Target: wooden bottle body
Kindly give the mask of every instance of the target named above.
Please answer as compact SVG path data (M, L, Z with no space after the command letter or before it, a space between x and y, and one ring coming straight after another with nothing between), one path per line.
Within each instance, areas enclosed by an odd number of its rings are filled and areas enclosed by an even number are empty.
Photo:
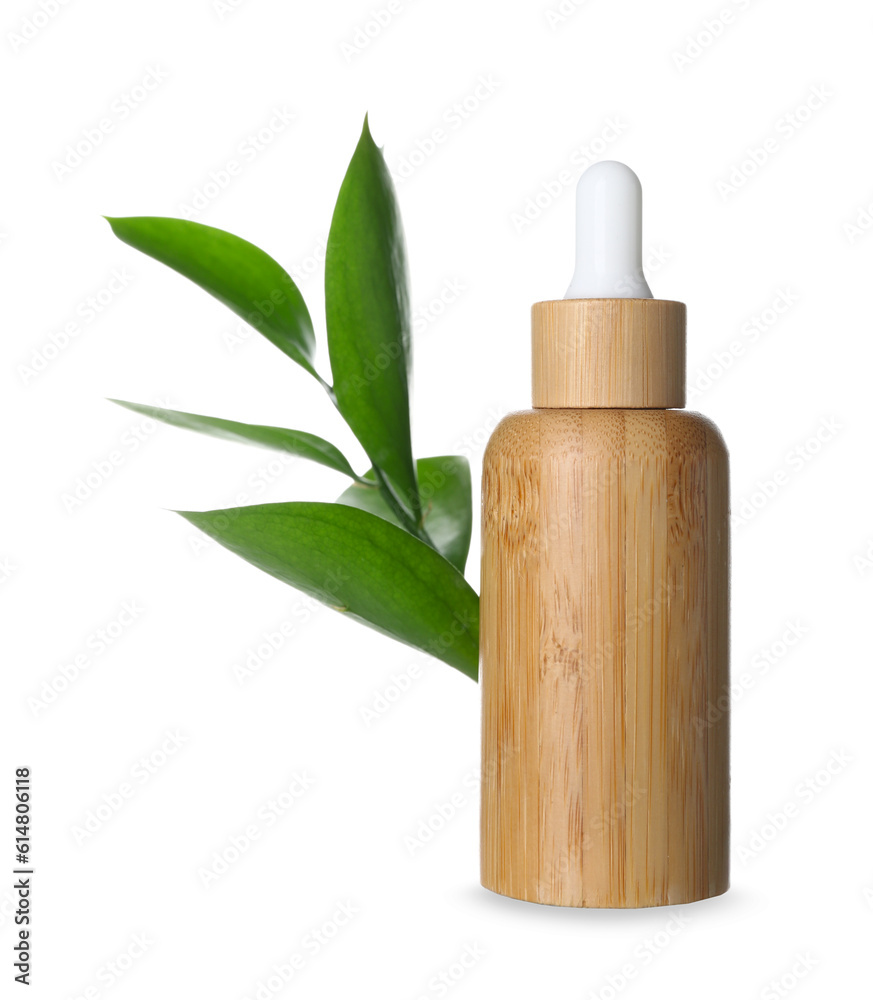
M483 470L481 635L483 704L481 848L481 884L496 892L525 900L569 906L635 907L689 902L725 892L728 884L729 783L727 694L728 678L729 543L727 450L716 427L700 415L672 409L541 409L509 415L496 429L486 451Z

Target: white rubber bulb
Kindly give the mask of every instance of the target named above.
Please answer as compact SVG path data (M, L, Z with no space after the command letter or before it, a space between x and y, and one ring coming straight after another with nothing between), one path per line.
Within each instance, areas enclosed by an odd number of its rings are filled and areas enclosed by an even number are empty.
M653 298L642 268L642 191L639 179L629 167L617 161L601 161L588 168L578 182L576 192L576 268L565 298Z

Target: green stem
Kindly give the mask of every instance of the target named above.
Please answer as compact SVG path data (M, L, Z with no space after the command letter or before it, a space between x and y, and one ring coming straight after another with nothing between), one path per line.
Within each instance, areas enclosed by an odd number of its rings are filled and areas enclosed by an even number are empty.
M357 483L379 489L383 497L402 525L408 532L436 550L435 546L423 524L424 515L418 497L414 497L415 507L414 515L409 512L399 499L379 466L374 462L372 467L377 482L369 481L355 475ZM329 384L316 373L316 378L325 390L336 409L342 416L333 387Z
M336 396L333 387L316 372L313 372L314 376L319 383L326 392L333 405L338 408Z
M374 464L373 469L380 491L394 513L408 532L435 549L436 548L423 525L419 523L410 514L397 497L381 468Z

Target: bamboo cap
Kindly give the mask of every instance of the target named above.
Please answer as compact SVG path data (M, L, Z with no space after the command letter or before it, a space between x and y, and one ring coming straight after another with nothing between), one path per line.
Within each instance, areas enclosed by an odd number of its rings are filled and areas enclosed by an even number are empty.
M685 348L686 306L680 302L647 298L584 298L541 301L532 306L532 391L534 408L682 408L685 404Z

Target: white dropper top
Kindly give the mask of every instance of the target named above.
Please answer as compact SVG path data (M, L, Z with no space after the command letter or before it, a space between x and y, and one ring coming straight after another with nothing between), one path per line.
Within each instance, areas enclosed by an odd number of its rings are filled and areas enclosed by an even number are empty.
M575 272L564 298L653 298L642 269L642 188L636 174L626 165L617 161L602 161L590 166L582 175L576 188L576 263Z

